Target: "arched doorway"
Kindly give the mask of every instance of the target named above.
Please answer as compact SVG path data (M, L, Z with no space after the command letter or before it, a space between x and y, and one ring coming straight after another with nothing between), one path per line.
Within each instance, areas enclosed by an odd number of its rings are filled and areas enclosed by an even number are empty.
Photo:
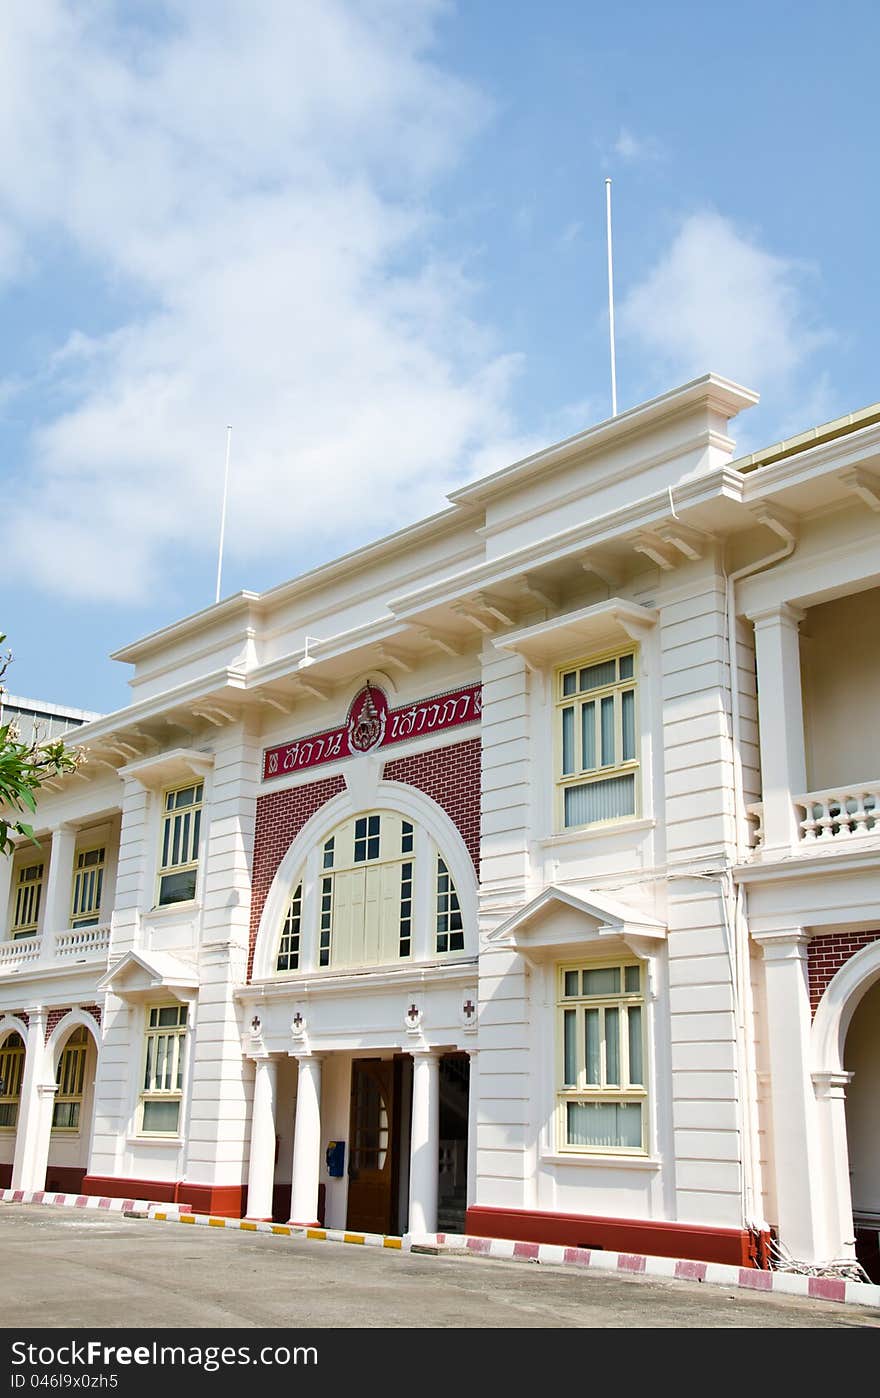
M9 1188L11 1183L26 1053L26 1047L21 1034L16 1030L11 1030L0 1036L0 1187Z
M850 1022L844 1049L844 1070L853 1075L846 1091L846 1125L857 1258L875 1283L880 1282L880 980L862 997Z
M812 1076L817 1098L817 1121L823 1166L818 1201L825 1223L828 1258L857 1257L874 1281L880 1281L877 1252L880 1239L880 1111L877 1104L880 1043L876 1020L880 1009L880 936L875 937L845 961L827 986L817 1008L812 1029Z
M45 1185L46 1189L54 1192L79 1193L89 1163L94 1107L94 1090L97 1071L98 1047L94 1032L82 1019L72 1019L59 1025L52 1048L52 1062L56 1089L53 1102Z

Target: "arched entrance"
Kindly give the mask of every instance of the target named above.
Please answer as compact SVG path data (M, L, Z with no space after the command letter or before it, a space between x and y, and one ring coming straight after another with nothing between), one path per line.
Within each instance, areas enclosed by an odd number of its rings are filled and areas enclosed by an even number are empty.
M26 1046L21 1033L16 1028L0 1032L0 1187L9 1188L11 1181L26 1055Z
M846 1122L857 1258L875 1283L880 1282L880 980L862 996L851 1020L844 1047L844 1069L853 1076L846 1090Z
M817 1098L817 1117L823 1165L823 1210L826 1222L829 1257L852 1257L854 1236L856 1255L876 1283L880 1278L880 1091L880 937L850 957L829 982L817 1009L812 1030L812 1076Z
M94 1030L86 1019L70 1016L58 1026L57 1036L51 1041L55 1086L48 1151L45 1189L56 1192L79 1193L89 1164L94 1108L94 1089L97 1070L98 1048Z

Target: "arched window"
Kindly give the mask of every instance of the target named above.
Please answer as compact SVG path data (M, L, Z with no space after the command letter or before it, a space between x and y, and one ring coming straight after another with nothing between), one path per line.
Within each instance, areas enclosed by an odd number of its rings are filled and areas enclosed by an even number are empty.
M17 1122L25 1057L25 1046L21 1036L16 1032L12 1032L0 1046L0 1129L14 1130Z
M390 964L422 957L442 957L465 950L465 936L460 902L447 861L427 832L397 813L385 810L363 813L342 823L324 840L316 854L296 876L280 933L274 969L280 973L303 970L307 946L312 949L311 967L323 968Z
M79 1129L84 1083L85 1069L89 1043L89 1034L84 1026L79 1026L70 1035L59 1058L56 1080L56 1094L53 1107L52 1130L75 1131Z

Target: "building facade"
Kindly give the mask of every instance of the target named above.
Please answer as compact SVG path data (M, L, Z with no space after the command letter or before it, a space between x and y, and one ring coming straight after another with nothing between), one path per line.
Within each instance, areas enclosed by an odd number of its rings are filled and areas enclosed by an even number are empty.
M757 395L710 374L455 492L442 513L263 594L241 593L133 644L115 657L133 667L131 704L76 731L82 765L43 793L36 849L22 845L0 870L0 1179L17 1187L184 1201L199 1210L392 1234L448 1231L767 1266L772 1249L803 1262L869 1256L880 1228L880 763L874 714L880 667L880 406L737 459L729 424Z

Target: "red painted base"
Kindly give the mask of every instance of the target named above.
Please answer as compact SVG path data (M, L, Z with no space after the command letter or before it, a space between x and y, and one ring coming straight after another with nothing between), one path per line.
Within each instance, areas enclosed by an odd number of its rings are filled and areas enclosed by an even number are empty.
M61 1167L50 1164L47 1169L45 1188L49 1192L74 1194L78 1195L82 1192L82 1183L86 1172L83 1167Z
M121 1197L147 1199L155 1202L186 1203L195 1211L219 1217L240 1218L244 1211L246 1190L244 1186L215 1186L192 1183L187 1181L159 1181L86 1175L82 1182L81 1192L86 1195L97 1195L115 1198Z
M467 1210L466 1231L469 1235L578 1247L594 1251L601 1250L725 1263L745 1267L766 1267L769 1236L754 1237L748 1230L718 1228L644 1220L621 1219L473 1206Z
M11 1188L12 1168L12 1163L0 1164L0 1188L5 1189Z

